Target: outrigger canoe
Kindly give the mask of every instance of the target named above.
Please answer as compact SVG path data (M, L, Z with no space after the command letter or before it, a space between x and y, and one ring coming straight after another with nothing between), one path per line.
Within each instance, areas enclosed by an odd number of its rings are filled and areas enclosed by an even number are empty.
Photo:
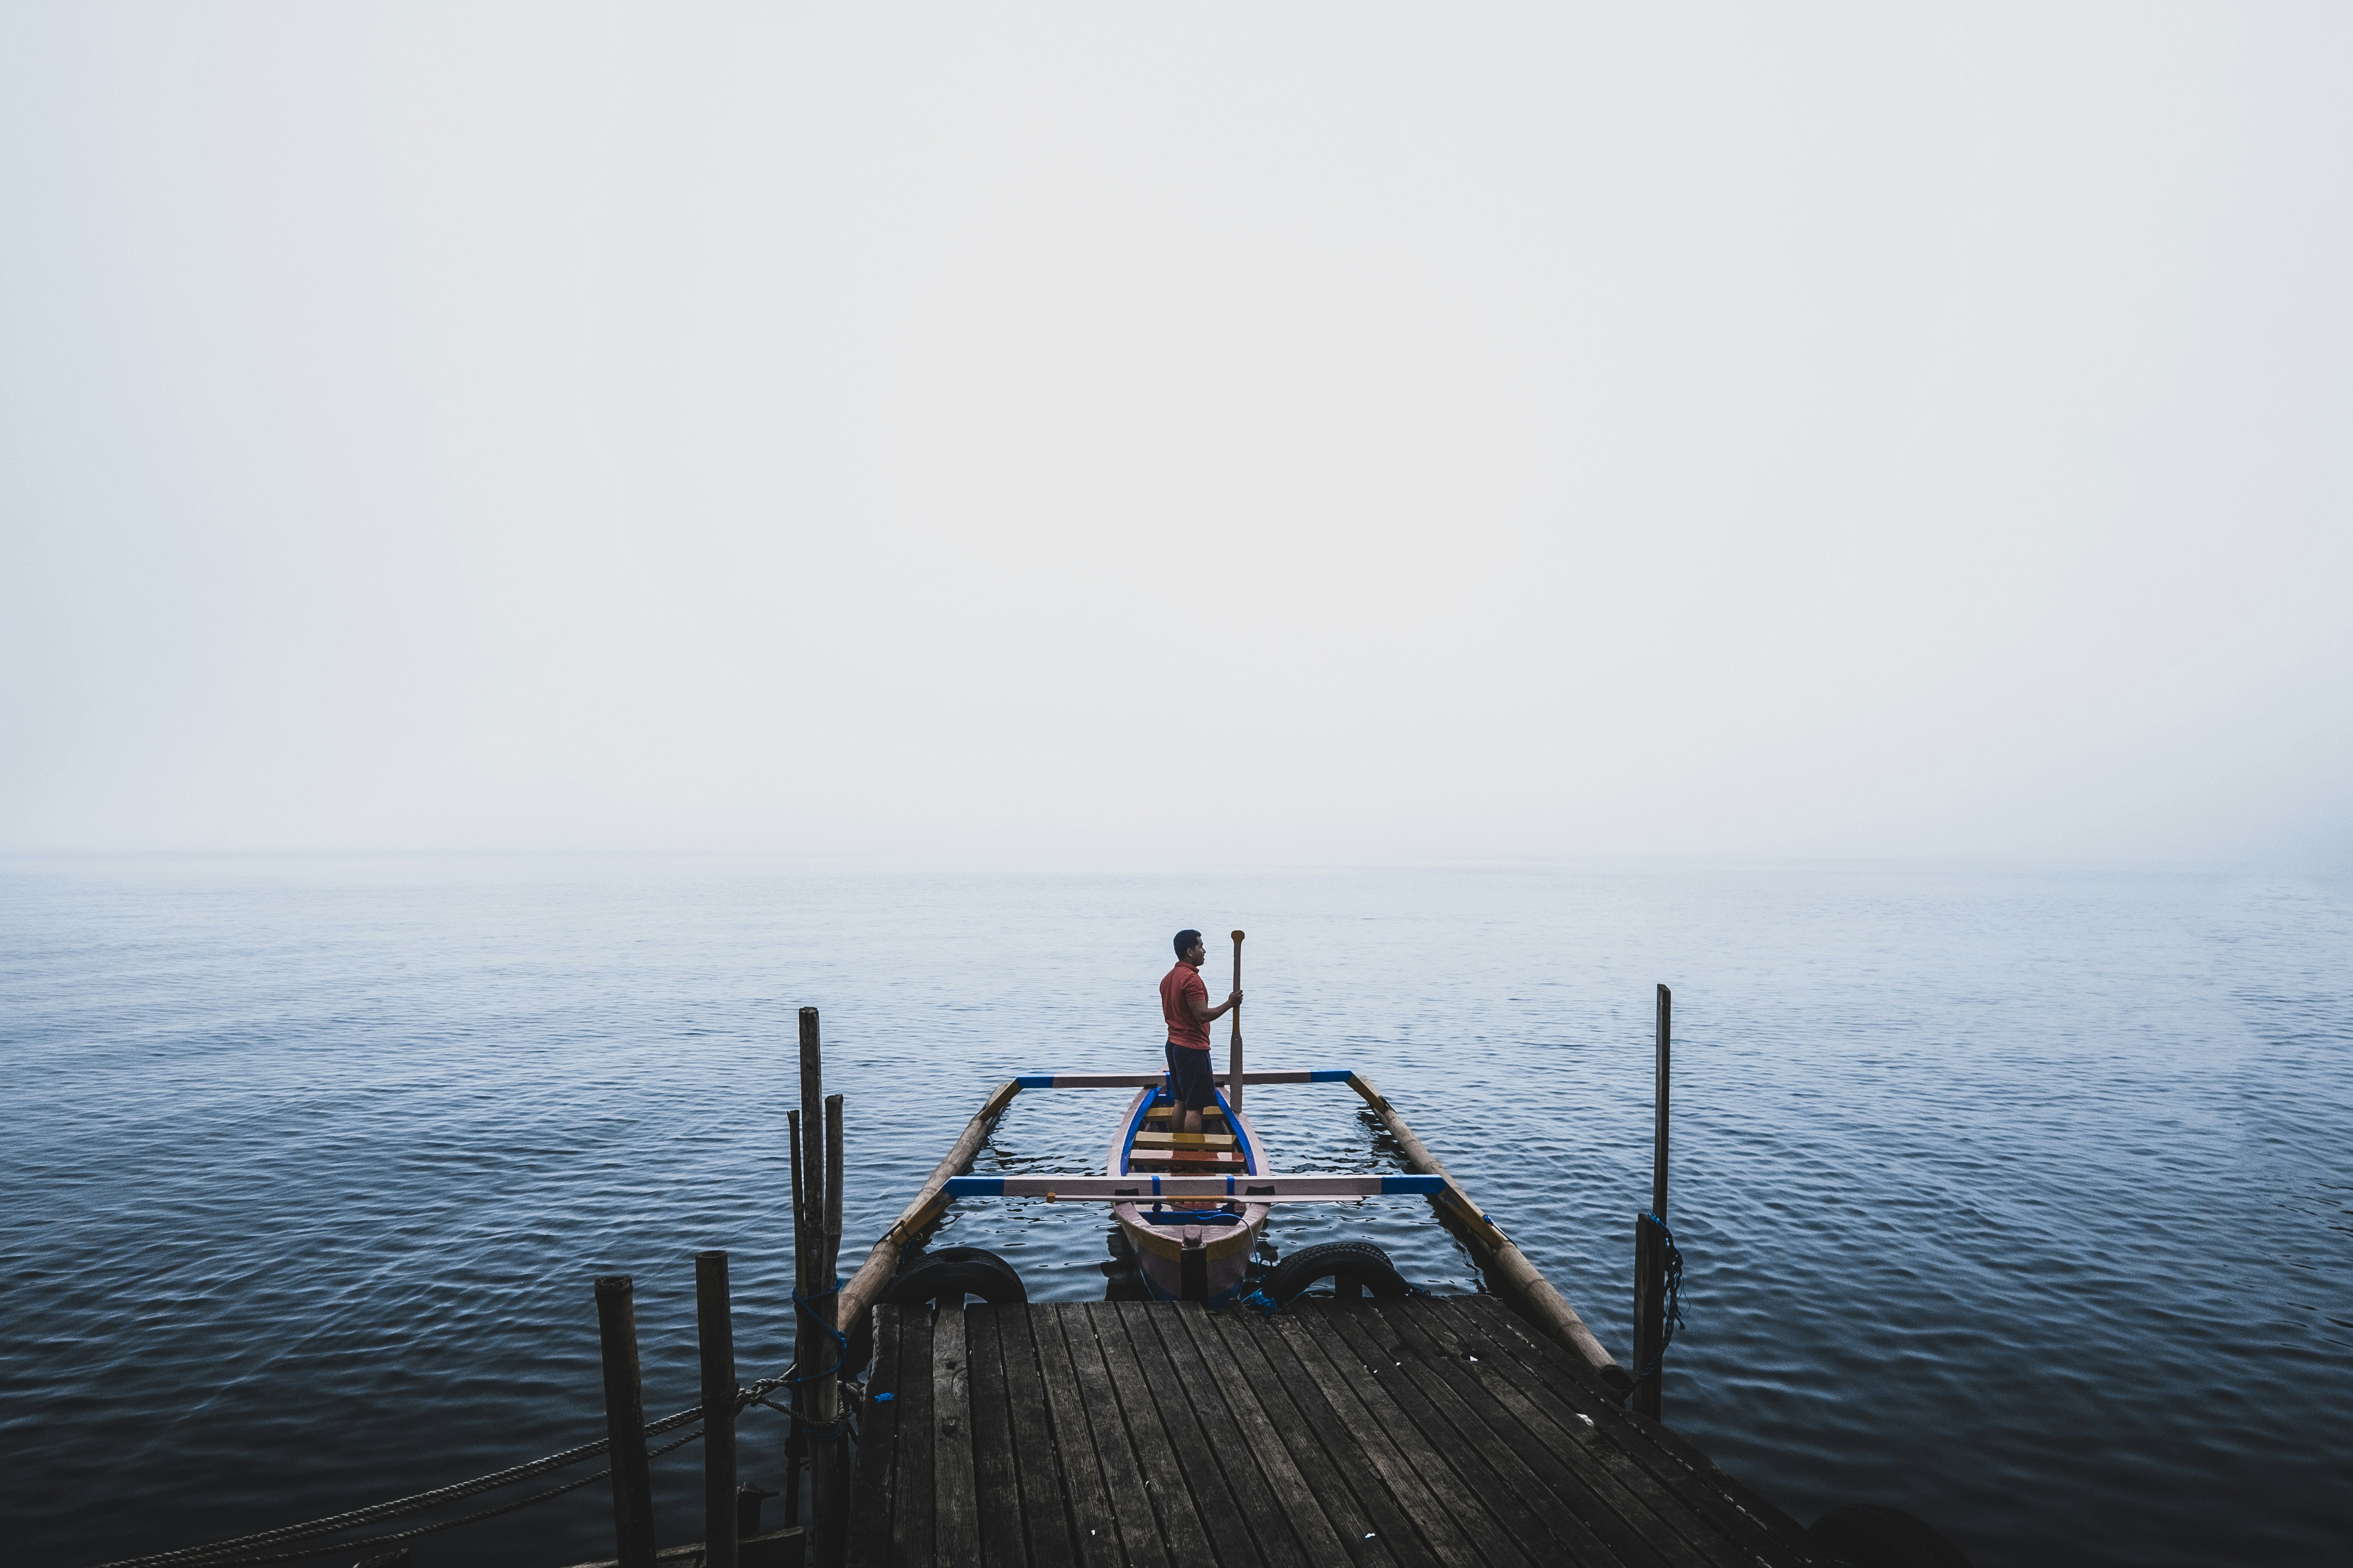
M1204 1132L1191 1137L1169 1132L1171 1108L1164 1075L1038 1074L1017 1077L1001 1093L1053 1089L1124 1089L1135 1090L1112 1142L1103 1174L955 1175L944 1178L937 1198L911 1209L901 1224L928 1224L955 1201L994 1197L1108 1203L1150 1291L1161 1298L1217 1302L1241 1295L1254 1247L1275 1204L1353 1202L1383 1195L1445 1196L1447 1178L1424 1173L1281 1173L1269 1171L1265 1146L1221 1088L1216 1108L1204 1110ZM1346 1068L1250 1072L1249 1083L1359 1083Z
M1105 1174L1113 1178L1137 1177L1134 1200L1114 1203L1113 1217L1133 1247L1144 1281L1156 1298L1221 1303L1241 1288L1252 1250L1269 1217L1271 1189L1252 1195L1250 1178L1266 1174L1262 1146L1246 1116L1231 1108L1221 1090L1213 1108L1205 1108L1198 1135L1173 1131L1175 1106L1165 1089L1149 1085L1137 1091L1110 1147ZM1161 1191L1167 1177L1221 1177L1234 1201L1204 1203L1199 1196L1175 1197ZM1183 1184L1198 1191L1200 1182Z

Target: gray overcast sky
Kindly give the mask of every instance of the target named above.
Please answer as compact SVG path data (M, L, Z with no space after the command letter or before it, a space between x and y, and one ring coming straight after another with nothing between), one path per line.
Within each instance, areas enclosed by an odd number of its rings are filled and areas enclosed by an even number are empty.
M0 9L0 847L565 847L753 848L986 864L1123 865L1687 852L2347 860L2353 820L2353 7L2316 5L1753 7L41 5Z

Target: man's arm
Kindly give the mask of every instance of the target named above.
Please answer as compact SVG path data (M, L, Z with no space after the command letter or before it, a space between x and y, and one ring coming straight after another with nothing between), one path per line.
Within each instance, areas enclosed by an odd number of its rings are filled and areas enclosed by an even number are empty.
M1207 1005L1206 991L1196 993L1187 991L1186 1000L1196 1023L1205 1025L1226 1014L1241 1002L1243 994L1239 988L1234 990L1224 1003L1213 1008Z

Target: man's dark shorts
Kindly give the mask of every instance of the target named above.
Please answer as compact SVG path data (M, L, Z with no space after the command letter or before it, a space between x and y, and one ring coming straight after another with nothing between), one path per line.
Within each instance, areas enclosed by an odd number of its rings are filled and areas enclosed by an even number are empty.
M1178 1045L1171 1041L1166 1047L1170 1088L1173 1098L1181 1109L1208 1109L1217 1104L1209 1051Z

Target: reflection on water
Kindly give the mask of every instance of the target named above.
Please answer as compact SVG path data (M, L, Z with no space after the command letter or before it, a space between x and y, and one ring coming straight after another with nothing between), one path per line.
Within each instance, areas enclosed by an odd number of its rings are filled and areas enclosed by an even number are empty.
M849 1094L848 1257L889 1222L992 1085L1015 1070L1143 1071L1160 1053L1155 984L1177 926L1250 929L1251 1062L1366 1071L1621 1355L1627 1351L1633 1216L1648 1199L1651 984L1677 988L1673 1221L1691 1269L1665 1394L1670 1420L1803 1520L1841 1500L1893 1501L1936 1521L1980 1563L2339 1561L2353 1506L2341 1456L2353 1450L2352 898L2345 888L2250 878L2001 874L1913 868L1573 868L1174 879L849 876L743 860L450 859L14 861L0 872L0 1063L6 1070L8 1334L0 1342L9 1532L37 1561L90 1562L280 1523L473 1475L601 1434L591 1276L635 1274L650 1409L694 1403L691 1254L733 1251L739 1361L747 1378L786 1360L790 1259L783 1111L797 1102L795 1009L824 1008L831 1084ZM937 1239L999 1252L1039 1299L1098 1298L1118 1283L1092 1205L961 1204ZM1253 1089L1249 1108L1282 1170L1400 1169L1403 1162L1345 1087ZM1276 1246L1366 1237L1431 1289L1477 1289L1472 1264L1417 1198L1279 1209ZM1025 1092L977 1170L1099 1170L1124 1094ZM595 1489L420 1548L419 1564L575 1562L608 1542L606 1498ZM699 1534L691 1447L659 1476L664 1539ZM746 1476L777 1465L780 1431L745 1429Z

